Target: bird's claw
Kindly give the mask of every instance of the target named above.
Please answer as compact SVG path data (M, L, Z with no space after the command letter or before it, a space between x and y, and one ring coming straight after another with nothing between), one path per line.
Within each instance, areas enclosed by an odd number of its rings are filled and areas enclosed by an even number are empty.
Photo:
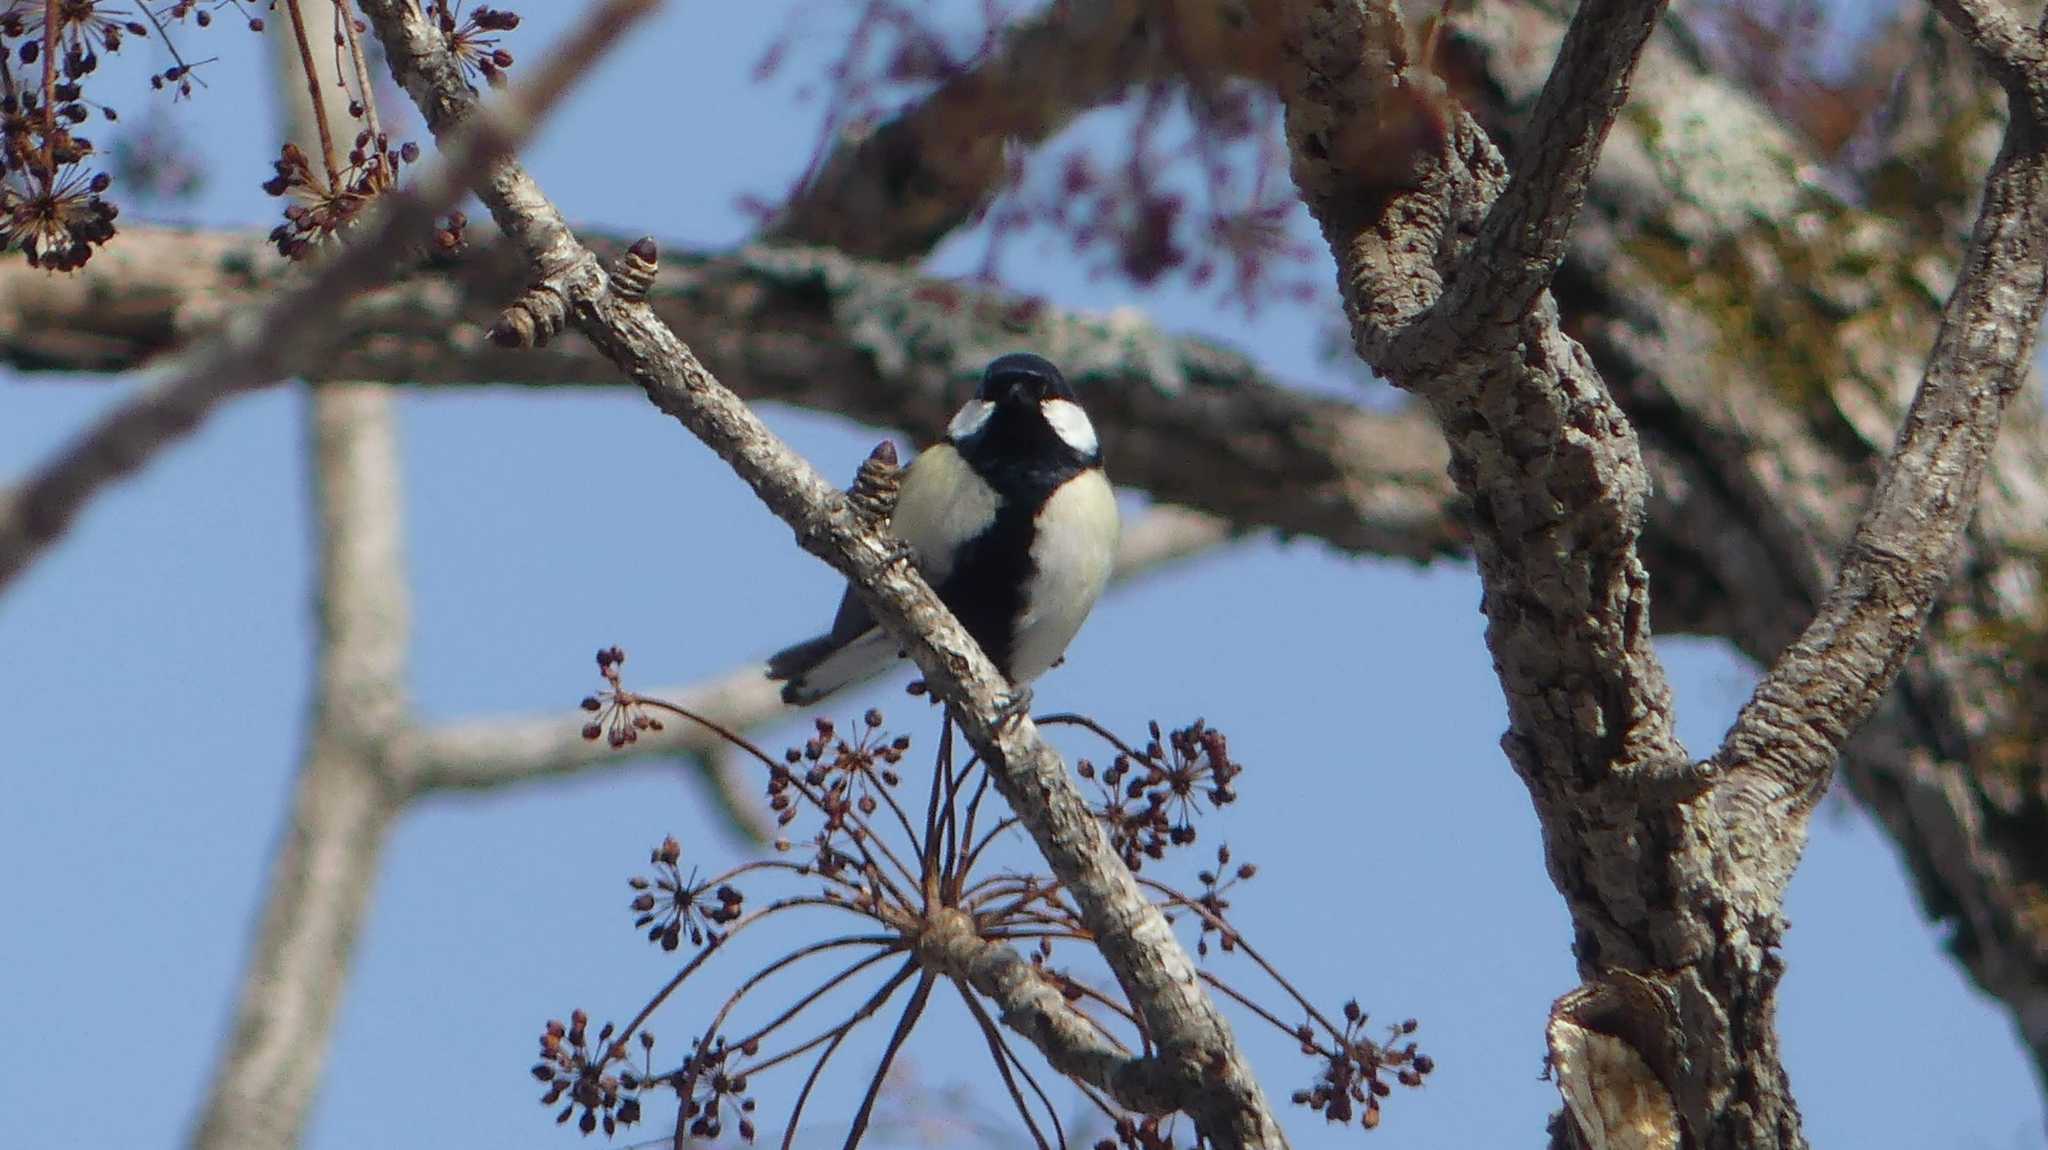
M1033 691L1028 687L1017 687L998 704L995 714L994 726L998 728L1016 723L1027 717L1033 700Z
M914 565L916 554L911 544L894 535L884 534L881 540L885 563L892 565Z

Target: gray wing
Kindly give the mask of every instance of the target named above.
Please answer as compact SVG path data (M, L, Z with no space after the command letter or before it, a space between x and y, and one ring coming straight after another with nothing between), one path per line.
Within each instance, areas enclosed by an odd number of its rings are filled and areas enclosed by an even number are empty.
M876 626L873 617L850 585L844 593L826 637L840 644L849 642Z
M958 543L983 531L997 512L997 496L986 484L968 474L969 466L950 443L939 443L921 453L905 471L892 524L898 535L910 546L925 577L936 584L948 575L946 560ZM784 682L783 698L792 703L813 702L846 684L887 670L900 655L894 643L879 633L871 614L849 587L842 597L829 632L777 652L768 661L769 678Z
M782 693L785 702L796 704L815 702L841 685L842 673L827 673L828 683L816 686L809 681L810 677L836 655L847 651L876 630L869 612L849 587L843 596L830 630L826 633L793 645L770 656L767 666L768 678L785 683Z

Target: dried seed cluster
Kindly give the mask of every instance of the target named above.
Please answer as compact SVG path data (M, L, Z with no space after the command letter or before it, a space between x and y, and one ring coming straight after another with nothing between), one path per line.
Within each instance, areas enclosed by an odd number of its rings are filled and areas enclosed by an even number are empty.
M1150 740L1141 750L1116 742L1118 752L1109 767L1100 770L1085 758L1076 763L1077 774L1098 784L1099 799L1094 809L1113 845L1133 872L1140 871L1146 859L1160 860L1170 847L1190 845L1198 838L1193 820L1202 813L1204 803L1220 808L1236 800L1233 782L1243 767L1230 758L1226 736L1199 720L1163 736L1158 723L1149 725Z
M1375 1129L1381 1121L1381 1099L1391 1093L1393 1084L1417 1088L1434 1068L1433 1058L1419 1051L1414 1041L1401 1041L1414 1033L1418 1024L1411 1018L1391 1028L1386 1044L1376 1043L1363 1035L1368 1019L1354 1000L1343 1007L1344 1027L1326 1042L1319 1040L1315 1024L1304 1022L1297 1031L1303 1053L1323 1058L1324 1067L1312 1087L1293 1093L1291 1101L1322 1113L1330 1123L1348 1124L1355 1118L1363 1129Z
M665 726L659 718L649 713L644 700L624 690L620 683L620 670L625 660L625 651L615 646L597 652L597 661L601 674L609 686L597 695L585 697L580 704L583 710L597 716L581 727L582 738L592 741L602 737L614 748L621 748L638 741L641 732L661 732Z
M535 1075L549 1085L543 1100L586 1133L638 1119L645 1088L661 1086L678 1097L677 1139L757 1138L758 1084L777 1071L809 1065L789 1105L786 1124L793 1138L812 1088L848 1035L900 1000L895 1029L867 1084L847 1145L859 1142L896 1056L913 1032L934 989L950 989L980 1028L1007 1096L1036 1145L1066 1147L1066 1133L1034 1066L1000 1021L1012 1004L984 1000L959 971L986 947L1016 948L1028 955L1030 974L1056 990L1063 1005L1130 1050L1148 1049L1138 1012L1114 981L1054 961L1055 944L1066 940L1084 963L1097 958L1077 904L1056 877L1016 866L996 848L1016 828L978 758L956 759L950 722L944 718L924 796L912 807L900 795L911 738L888 733L885 715L872 709L848 726L818 717L805 741L774 757L741 736L669 702L629 692L621 680L626 653L613 646L597 654L605 689L583 704L598 715L584 733L623 748L666 715L698 723L750 758L764 772L766 797L783 833L774 853L700 879L672 836L651 851L654 875L631 878L633 926L667 951L687 950L682 967L616 1035L609 1026L587 1045L581 1013L570 1027L550 1024ZM1145 874L1137 881L1171 922L1193 923L1198 954L1237 957L1280 998L1270 1006L1205 964L1203 980L1292 1037L1318 1062L1318 1080L1296 1098L1337 1120L1377 1124L1380 1100L1396 1084L1419 1085L1432 1064L1413 1047L1370 1042L1355 1004L1333 1023L1257 952L1228 919L1237 890L1258 872L1221 845L1187 892ZM1192 820L1208 807L1233 803L1242 769L1221 732L1199 721L1169 732L1154 723L1141 749L1080 716L1046 716L1040 725L1077 727L1114 747L1117 759L1095 777L1107 796L1098 818L1124 828L1137 858L1153 862L1196 839ZM707 1020L680 1063L665 1069L619 1070L636 1029L686 987ZM1179 1140L1200 1141L1175 1114L1128 1114L1090 1082L1073 1078L1074 1089L1108 1122L1107 1150L1170 1150ZM728 954L763 920L801 915L820 928L780 955L735 957L729 990L700 996L704 970ZM774 889L754 900L740 894L741 882ZM1307 1019L1298 1029L1280 1020L1287 1014Z
M694 871L687 881L679 871L680 846L672 836L651 852L651 862L658 870L652 879L636 876L628 881L636 893L631 902L635 928L646 928L648 939L673 952L686 935L694 948L717 944L722 938L719 928L737 921L743 913L743 894L726 882L696 884Z
M375 198L397 185L401 168L418 160L418 144L394 141L381 127L365 46L369 31L350 0L133 0L0 0L0 249L19 249L33 266L61 272L80 268L115 235L118 208L108 197L114 178L95 163L100 150L79 129L96 115L112 122L118 113L86 91L101 64L137 38L155 39L173 62L150 75L151 87L180 99L194 95L198 65L181 54L174 30L210 28L221 9L236 11L251 32L265 31L264 11L282 11L305 72L317 72L316 54L330 53L342 72L338 83L324 81L309 88L320 144L316 156L297 146L284 146L263 189L289 201L269 239L287 258L303 258L342 236ZM511 10L455 0L417 0L444 33L469 74L495 84L514 60L500 39L521 23ZM435 228L431 251L445 255L463 248L466 220L456 212ZM312 43L307 34L306 15L323 4L333 10L336 30L331 45ZM149 167L144 165L142 187L149 192ZM130 147L127 152L142 157L149 149Z
M503 72L513 65L513 55L501 46L500 36L519 27L520 17L508 10L481 5L471 6L465 14L461 10L461 0L433 0L427 9L448 39L449 45L467 74L494 85L503 84Z
M610 1022L601 1027L594 1045L588 1040L588 1015L580 1009L572 1012L569 1024L550 1019L540 1036L540 1059L530 1070L534 1078L546 1085L541 1104L552 1107L562 1103L554 1121L564 1125L581 1109L578 1127L586 1136L601 1126L609 1137L619 1126L637 1123L642 1110L638 1094L650 1076L627 1067L628 1046L623 1034L614 1039L615 1028ZM651 1032L641 1030L636 1037L644 1060L650 1058L655 1041Z

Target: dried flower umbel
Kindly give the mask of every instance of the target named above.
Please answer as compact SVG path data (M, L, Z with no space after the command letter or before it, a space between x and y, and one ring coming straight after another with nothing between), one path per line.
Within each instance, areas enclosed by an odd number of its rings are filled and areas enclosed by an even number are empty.
M470 6L465 13L461 0L428 0L426 12L436 20L457 59L468 74L491 84L503 84L503 72L512 66L514 56L499 43L502 34L518 28L520 17L511 11L479 4Z
M936 990L951 987L979 1028L1005 1092L1038 1147L1067 1147L1069 1136L1036 1068L997 1020L1010 1006L987 998L969 981L969 967L1002 947L1096 1033L1126 1053L1152 1052L1139 1015L1111 977L1055 962L1055 945L1074 941L1080 962L1094 957L1079 909L1056 879L997 859L1017 819L1005 812L980 761L956 759L950 720L943 720L920 813L902 795L910 737L888 733L885 715L872 709L846 728L820 717L805 742L776 757L707 718L627 689L622 680L625 652L613 646L597 653L605 690L584 700L586 736L622 748L674 717L702 725L757 763L780 831L773 854L701 878L677 840L668 837L650 853L654 874L630 879L632 923L660 948L687 955L681 969L626 1023L588 1040L586 1015L547 1024L534 1076L547 1085L542 1100L585 1133L633 1123L652 1088L677 1098L676 1139L755 1138L762 1130L762 1088L808 1066L775 1125L790 1146L815 1086L848 1035L898 1001L893 1028L850 1125L849 1147L867 1131L884 1082ZM1190 893L1148 874L1138 880L1171 922L1193 924L1198 953L1242 964L1231 978L1205 964L1199 976L1222 996L1293 1038L1317 1064L1316 1078L1294 1099L1333 1120L1373 1128L1394 1085L1419 1086L1433 1065L1409 1040L1414 1022L1394 1026L1386 1043L1367 1037L1365 1015L1350 1003L1334 1019L1315 1008L1229 921L1232 898L1258 871L1220 845ZM1243 766L1230 756L1225 735L1201 721L1170 731L1153 724L1140 748L1081 716L1053 715L1040 724L1078 729L1106 741L1117 758L1095 777L1105 796L1095 812L1132 858L1155 863L1197 840L1195 823L1211 807L1232 803ZM679 1063L656 1068L642 1029L655 1012L705 983L710 967L770 918L815 924L819 932L778 955L732 959L738 983L693 999L701 1023ZM1174 1114L1129 1114L1094 1084L1075 1078L1069 1082L1112 1132L1099 1149L1161 1150L1199 1138ZM1278 998L1264 1004L1238 983L1247 972ZM641 1041L642 1067L627 1067L634 1039Z
M108 196L113 179L93 163L99 150L77 129L94 117L117 120L116 110L90 95L103 63L137 38L158 42L173 62L150 75L151 87L180 99L193 96L200 64L182 55L175 31L211 28L217 11L236 12L250 31L265 31L265 11L282 11L310 103L319 146L283 146L264 190L290 200L270 238L282 254L298 260L341 238L376 198L398 185L400 169L418 158L417 144L393 140L382 126L364 44L369 31L350 0L0 0L0 249L20 249L32 266L58 271L76 270L115 235L118 209ZM448 0L419 0L473 76L496 83L513 60L499 40L521 22L511 10ZM435 228L430 252L446 256L463 248L465 220L457 213ZM307 18L324 7L334 16L332 43L316 43ZM333 65L323 79L322 59Z

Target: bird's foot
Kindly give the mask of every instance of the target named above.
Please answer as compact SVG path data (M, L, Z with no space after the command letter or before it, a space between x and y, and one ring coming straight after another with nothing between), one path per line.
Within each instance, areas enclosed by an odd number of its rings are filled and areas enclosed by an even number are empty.
M883 534L881 541L885 554L885 562L891 565L915 565L916 552L911 544L892 534Z
M1033 700L1033 691L1028 686L1016 688L999 703L995 715L994 726L998 728L1016 723L1027 717Z

